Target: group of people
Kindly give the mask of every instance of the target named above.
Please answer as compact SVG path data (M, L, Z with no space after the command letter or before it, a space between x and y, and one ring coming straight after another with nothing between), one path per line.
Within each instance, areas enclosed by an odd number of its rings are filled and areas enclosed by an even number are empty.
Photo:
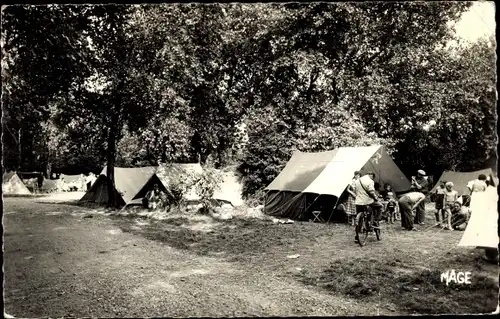
M430 182L424 170L418 170L417 175L412 177L411 191L401 196L398 200L390 185L386 184L381 192L375 180L375 172L367 172L363 177L359 171L355 172L351 183L347 188L348 197L344 205L346 214L355 217L353 223L357 228L359 219L362 213L368 210L372 211L374 227L378 227L378 222L384 219L389 223L393 223L397 220L401 220L401 227L406 230L417 230L415 225L425 225L425 205L429 195ZM436 226L449 230L465 230L470 217L471 212L466 202L471 194L458 194L453 183L443 181L435 193L435 210ZM486 191L487 184L485 175L479 175L477 179L470 182L468 186L471 193L481 191ZM357 234L355 240L358 241Z

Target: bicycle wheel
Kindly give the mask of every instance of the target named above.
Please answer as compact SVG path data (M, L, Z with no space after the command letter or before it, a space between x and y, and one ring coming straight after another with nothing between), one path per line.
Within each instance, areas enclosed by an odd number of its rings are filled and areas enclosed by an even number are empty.
M369 229L368 225L367 224L367 219L364 214L360 217L359 221L358 226L356 230L358 238L358 242L360 246L364 246L367 240Z

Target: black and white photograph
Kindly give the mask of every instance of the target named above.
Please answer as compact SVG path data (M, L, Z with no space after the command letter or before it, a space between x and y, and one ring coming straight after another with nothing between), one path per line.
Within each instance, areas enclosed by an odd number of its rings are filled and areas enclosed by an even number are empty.
M499 314L497 77L495 3L491 1L362 1L358 2L243 2L119 4L22 4L1 6L2 83L1 114L3 269L4 318L129 318L366 316Z

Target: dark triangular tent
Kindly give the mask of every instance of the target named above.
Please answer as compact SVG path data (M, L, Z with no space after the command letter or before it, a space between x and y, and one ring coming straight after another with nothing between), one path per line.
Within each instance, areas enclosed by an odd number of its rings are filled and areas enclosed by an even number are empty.
M163 184L155 173L156 167L125 168L119 167L114 167L115 181L115 191L121 207L134 203L140 203L140 200L154 184L158 184L160 188L164 191L166 190ZM105 205L108 201L108 186L109 180L106 175L107 168L105 166L102 172L92 186L80 200L79 203L90 205Z
M24 184L17 174L16 172L9 172L3 174L2 187L2 193L5 195L27 195L31 194L30 190Z
M453 182L455 190L461 195L469 195L470 191L466 185L471 181L477 179L480 174L484 174L490 181L490 185L496 187L498 184L497 179L494 173L490 167L486 169L470 172L445 171L441 176L431 191L434 192L439 186L442 181Z
M283 170L266 189L268 191L265 204L265 212L270 215L295 219L308 219L312 210L320 210L331 214L338 200L344 193L348 184L350 184L355 171L359 171L363 174L368 171L373 171L377 174L375 181L381 184L390 183L396 193L406 192L410 189L411 183L387 153L384 146L377 145L366 147L342 147L331 151L308 153L298 151L294 153Z

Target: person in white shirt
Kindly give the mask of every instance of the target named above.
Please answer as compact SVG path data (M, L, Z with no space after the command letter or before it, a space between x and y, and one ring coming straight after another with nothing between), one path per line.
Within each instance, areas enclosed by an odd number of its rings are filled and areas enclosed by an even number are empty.
M379 199L375 191L374 178L375 180L375 173L369 172L363 176L355 181L355 189L356 197L355 202L357 215L355 221L356 228L359 228L358 223L362 213L367 211L370 207L373 212L373 221L377 222L379 218L378 216L379 210L378 208L383 206L379 203ZM358 239L359 239L356 232L355 240L357 243Z
M404 229L409 230L416 230L414 226L415 211L421 203L421 202L425 200L426 196L422 193L418 192L411 192L402 196L399 200L399 205L401 213L401 224Z
M486 192L488 185L488 178L484 174L480 174L477 179L469 182L467 186L470 191L470 197L473 193L480 192ZM484 247L476 247L480 249L484 249L485 253L484 259L489 262L497 264L498 262L498 252L496 248ZM475 210L481 212L481 205L475 205ZM475 213L469 210L469 218L471 213Z
M487 184L486 182L487 178L484 174L480 174L477 179L474 180L469 182L467 186L470 191L471 195L474 192L485 192L487 188Z

